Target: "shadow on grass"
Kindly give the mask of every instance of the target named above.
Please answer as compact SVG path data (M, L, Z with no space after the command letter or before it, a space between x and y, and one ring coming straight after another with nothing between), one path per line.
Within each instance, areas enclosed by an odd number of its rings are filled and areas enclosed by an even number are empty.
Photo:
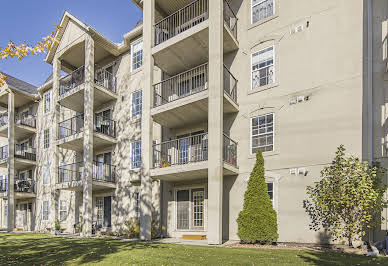
M80 239L58 238L45 235L21 234L0 234L0 263L22 265L20 264L37 265L57 265L76 261L80 264L87 263L97 263L101 261L108 255L123 251L129 251L137 249L160 248L164 248L162 245L144 242L123 242L119 240L105 239Z

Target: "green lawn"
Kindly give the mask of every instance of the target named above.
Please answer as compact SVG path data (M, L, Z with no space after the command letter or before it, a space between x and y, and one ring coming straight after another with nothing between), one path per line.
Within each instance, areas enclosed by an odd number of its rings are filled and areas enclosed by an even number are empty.
M167 244L124 242L118 240L98 239L73 239L55 238L47 235L37 234L0 234L0 265L75 265L83 264L114 265L131 265L135 264L162 265L191 265L195 264L206 265L330 265L388 265L388 260L384 258L368 258L360 256L307 251L252 249L194 246Z

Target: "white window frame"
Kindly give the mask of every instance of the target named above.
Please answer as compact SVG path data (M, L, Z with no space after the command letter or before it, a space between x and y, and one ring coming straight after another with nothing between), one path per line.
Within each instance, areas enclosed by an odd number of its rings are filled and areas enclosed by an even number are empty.
M272 114L273 116L273 133L272 131L273 137L273 145L272 143L273 148L272 151L264 151L262 152L263 154L275 151L275 134L276 128L275 113L266 113L267 114L263 114L255 116L250 118L250 129L249 127L250 133L250 155L254 155L256 154L252 152L252 148L253 142L252 140L253 136L253 119L258 118L264 116L270 115Z
M51 105L52 99L51 90L47 91L43 94L43 113L46 114L50 113L52 108L51 107L52 103Z
M104 197L99 197L97 198L96 199L96 209L97 213L96 218L97 221L96 221L98 225L103 226L104 224ZM102 207L102 208L99 207L103 206ZM101 220L101 224L100 222ZM100 204L101 203L103 204Z
M270 198L271 201L274 208L275 208L275 203L274 205L275 197L275 183L271 181L266 181L267 189L267 193L268 191L268 184L272 184L272 199Z
M137 90L131 93L131 107L130 111L131 119L136 119L141 118L142 114L142 90ZM134 96L138 93L140 93L140 113L135 115L133 112L134 105L133 102Z
M130 58L131 62L131 72L137 71L139 68L140 70L144 63L144 58L143 39L139 39L131 43L131 54ZM134 63L133 59L134 53L133 53L135 44L136 45L140 43L142 43L142 47L141 49L142 53L142 57L141 64L140 66L134 69Z
M132 141L131 144L131 168L132 170L141 168L142 158L142 149L141 140L135 140L137 141ZM134 167L134 150L133 152L134 147L132 146L136 143L140 143L140 166Z
M274 85L276 82L276 54L275 45L272 45L268 46L255 52L253 52L251 53L250 72L250 85L251 91L259 90L268 86ZM273 75L272 79L273 79L272 83L269 83L265 85L257 87L258 88L253 88L253 58L255 54L259 54L260 52L269 48L272 47L273 51L273 65L272 63L273 69ZM261 69L256 70L257 71ZM269 67L271 66L266 66Z
M263 0L254 5L253 6L253 1L255 0L251 0L250 3L250 12L251 24L254 24L259 23L266 20L266 19L271 17L275 15L276 5L276 0L273 0L273 11L272 15L268 16L269 17L264 18L261 20L259 20L255 22L253 22L253 8L263 3L264 2L269 1L267 0Z
M44 221L48 221L50 217L50 205L49 200L44 200L42 203L42 220ZM45 210L45 203L47 203L47 210ZM46 211L47 213L47 218L46 215Z
M59 215L59 221L65 221L67 218L68 214L67 210L68 208L67 201L65 200L60 200L59 203L59 212L58 217Z
M51 132L50 128L46 129L45 129L43 133L43 148L46 149L50 148L50 142Z
M42 166L42 184L45 185L50 185L51 181L51 173L50 164L46 164Z

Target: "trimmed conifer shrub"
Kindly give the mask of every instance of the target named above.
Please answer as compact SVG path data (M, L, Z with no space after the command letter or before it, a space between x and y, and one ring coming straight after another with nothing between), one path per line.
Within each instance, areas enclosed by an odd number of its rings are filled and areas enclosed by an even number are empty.
M254 243L269 244L277 241L278 237L277 226L277 215L274 209L267 190L267 185L265 181L264 159L260 150L256 154L256 163L251 173L247 189L244 196L244 204L243 209L239 214L237 221L238 225L238 235L242 243Z

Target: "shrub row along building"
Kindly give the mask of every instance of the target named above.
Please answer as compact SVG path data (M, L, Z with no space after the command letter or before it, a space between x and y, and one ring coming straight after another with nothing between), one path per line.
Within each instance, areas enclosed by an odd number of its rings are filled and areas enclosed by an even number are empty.
M151 226L162 228L162 235L171 237L206 238L210 244L218 244L225 240L238 239L236 219L243 205L243 197L257 150L263 150L268 191L278 218L280 241L303 242L318 242L327 240L326 234L309 230L309 218L302 205L306 197L306 187L319 179L321 169L330 162L338 146L343 143L350 153L369 161L377 160L387 167L387 110L388 88L387 61L388 1L316 0L287 1L283 0L132 0L143 12L143 22L124 35L122 43L114 43L67 12L63 15L57 37L59 41L48 53L45 61L53 67L53 75L39 89L7 74L7 84L1 89L0 104L3 109L0 121L0 133L3 143L0 150L1 184L0 227L10 230L53 231L57 219L66 232L88 236L96 232L122 232L125 228L125 222L135 217L139 217L142 239L151 239ZM387 222L374 232L374 239L383 237Z

